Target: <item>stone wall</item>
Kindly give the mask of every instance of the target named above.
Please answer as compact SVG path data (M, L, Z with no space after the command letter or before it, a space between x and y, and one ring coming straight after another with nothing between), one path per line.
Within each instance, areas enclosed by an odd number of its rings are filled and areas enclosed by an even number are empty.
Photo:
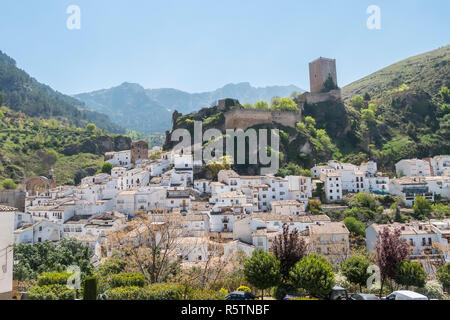
M297 122L301 121L301 111L297 112L279 111L261 110L249 109L237 108L229 111L224 114L225 118L225 129L241 129L245 130L249 127L260 124L267 124L278 123L288 127L292 127L295 128Z
M341 91L340 89L336 89L325 93L311 93L307 92L302 95L301 98L301 102L309 104L314 104L322 102L331 101L340 101L341 99Z
M25 197L26 193L24 191L18 190L1 190L0 193L0 204L1 204L12 207L17 208L19 211L24 212L25 202Z
M134 164L139 163L143 160L148 160L148 152L149 150L148 143L144 141L136 141L131 143L131 162Z

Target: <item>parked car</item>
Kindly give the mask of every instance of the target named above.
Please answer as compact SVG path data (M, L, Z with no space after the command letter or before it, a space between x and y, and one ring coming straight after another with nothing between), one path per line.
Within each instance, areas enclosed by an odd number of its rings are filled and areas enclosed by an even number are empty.
M233 292L232 292L227 295L226 296L226 300L254 300L258 298L254 295L248 292L242 291L235 291Z
M324 299L329 300L349 300L349 297L346 289L338 286L336 286L332 288L331 292L327 295L323 297Z
M350 296L350 300L380 300L380 298L373 294L363 293L355 293L357 294L353 294Z
M395 291L385 297L382 297L382 300L429 300L429 298L421 294L412 291L406 290L402 290L398 291Z

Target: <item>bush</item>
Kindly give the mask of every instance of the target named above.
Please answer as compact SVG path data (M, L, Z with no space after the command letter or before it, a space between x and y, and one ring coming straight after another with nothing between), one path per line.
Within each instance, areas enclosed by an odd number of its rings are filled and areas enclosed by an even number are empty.
M240 286L235 290L238 291L242 291L246 292L251 293L251 289L249 287L245 286Z
M353 217L347 217L344 219L344 223L348 230L352 233L356 235L361 235L359 236L365 237L365 224L362 222L357 220Z
M292 285L288 284L282 284L278 286L272 288L272 297L278 300L282 300L286 295L296 295L298 294L298 290Z
M434 280L432 280L427 282L423 288L419 288L418 287L417 292L422 294L426 296L431 299L433 299L444 300L446 297L443 290L441 285L438 281Z
M97 278L93 276L88 276L84 281L83 299L86 300L97 300L98 292L97 293L98 287L98 283Z
M57 285L50 285L36 286L30 289L27 294L27 299L30 300L75 300L76 296L75 290L72 289L68 289L66 285L55 284Z
M119 274L111 275L110 284L112 288L123 287L144 287L146 283L146 282L145 278L143 274L135 273L121 273Z
M362 256L355 256L347 259L343 264L341 269L342 273L346 278L351 283L359 285L360 291L362 291L362 287L366 285L367 280L370 275L366 272L371 263L368 259Z
M305 289L310 295L317 296L327 295L333 287L335 283L333 271L329 262L322 256L315 254L310 254L297 263L290 272L291 280L295 287Z
M180 300L182 297L182 288L180 285L173 283L156 283L147 287L147 289L149 293L152 298L151 300Z
M150 295L147 291L147 290L141 287L133 286L129 286L125 287L118 287L107 290L105 293L108 298L108 300L151 300Z
M191 295L190 300L225 300L225 296L222 291L206 290L198 289L193 291L192 296Z
M424 287L426 278L426 273L424 269L420 263L407 261L401 261L397 267L395 276L395 280L398 284L403 285L407 287L409 286Z
M66 272L46 272L38 276L37 284L38 286L55 285L67 285L67 282L71 274Z
M181 288L178 284L164 283L156 283L158 284L153 284L147 287L130 286L118 287L107 290L105 293L109 300L177 300L181 299Z
M7 190L13 190L17 189L18 186L17 185L13 180L8 178L9 179L5 179L2 183L3 188Z
M447 263L439 268L437 272L437 276L439 280L444 287L445 289L450 288L450 263Z

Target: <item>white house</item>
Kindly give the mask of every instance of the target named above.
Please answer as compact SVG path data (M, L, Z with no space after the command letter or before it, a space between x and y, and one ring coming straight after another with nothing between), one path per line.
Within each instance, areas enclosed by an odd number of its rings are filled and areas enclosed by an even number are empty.
M129 169L132 167L131 158L131 150L123 150L125 151L113 152L109 152L105 153L105 161L111 163L114 167L119 166Z
M450 169L450 155L439 155L441 156L436 156L430 159L430 162L434 177L435 176L445 175L444 174L445 172Z
M60 241L62 237L63 226L50 221L42 220L32 224L25 224L20 228L14 231L14 242L17 244L22 243L26 243L33 244L47 241L56 242Z
M416 197L421 196L425 197L428 201L434 201L434 194L430 190L428 186L427 182L423 176L408 176L400 178L390 180L389 189L390 194L402 197L404 199L406 206L413 206Z
M335 168L328 165L321 165L317 166L313 166L315 167L311 168L311 171L313 178L318 178L320 177L322 173L331 173L336 171L336 169Z
M307 206L308 204L308 199L312 197L312 183L311 178L307 177L299 176L285 176L288 181L288 200L296 200L302 202Z
M321 175L321 179L324 183L325 199L327 203L330 203L343 200L342 199L342 182L340 174L338 173L328 172L330 173L322 173Z
M433 268L429 264L430 261L439 261L442 259L441 254L441 250L443 251L446 259L448 259L448 230L446 227L445 222L440 224L439 223L435 224L428 222L414 222L410 223L395 223L387 225L371 224L366 230L366 248L369 253L374 253L377 239L384 228L388 228L392 232L396 229L400 229L400 238L405 239L409 246L409 259L413 261L417 261L422 263L428 272L431 272Z
M0 206L0 300L8 300L12 298L13 280L13 256L14 234L14 220L15 218L14 213L18 209L6 206Z
M427 160L413 159L405 159L401 160L395 164L396 172L398 176L431 176L431 169L430 164Z
M272 209L272 213L276 215L284 215L288 216L297 215L304 215L305 213L305 204L296 200L280 200L278 201L273 201L271 204Z

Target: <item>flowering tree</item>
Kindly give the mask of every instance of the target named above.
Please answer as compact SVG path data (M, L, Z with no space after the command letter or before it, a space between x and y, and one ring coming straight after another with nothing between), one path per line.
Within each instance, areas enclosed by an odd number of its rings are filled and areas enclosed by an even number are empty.
M382 294L383 286L388 278L395 279L398 264L406 259L409 250L409 246L405 240L400 238L401 232L398 228L392 232L386 227L380 232L375 246L376 252L376 262L380 270L381 280L380 294Z
M283 226L283 233L276 237L274 240L272 248L275 256L280 262L280 272L284 281L287 281L289 278L289 273L293 266L299 261L307 254L308 246L304 239L300 237L298 230L296 228L289 232L289 227L286 223Z

